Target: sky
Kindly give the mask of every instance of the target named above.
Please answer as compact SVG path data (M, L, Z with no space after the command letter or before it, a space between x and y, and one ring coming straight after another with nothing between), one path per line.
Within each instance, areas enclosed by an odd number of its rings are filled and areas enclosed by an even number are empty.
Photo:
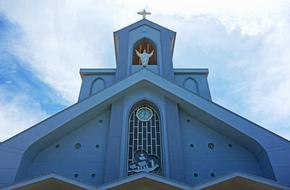
M60 0L0 0L0 142L5 140L69 106L77 101L81 83L79 68L115 68L115 61L113 39L113 32L120 29L141 19L137 12L147 8L152 14L146 18L152 21L177 32L173 61L174 68L209 68L209 74L208 79L213 101L232 111L289 140L290 136L290 6L290 0L221 0L217 1L207 0L165 0L154 1L146 0L135 1L131 0Z

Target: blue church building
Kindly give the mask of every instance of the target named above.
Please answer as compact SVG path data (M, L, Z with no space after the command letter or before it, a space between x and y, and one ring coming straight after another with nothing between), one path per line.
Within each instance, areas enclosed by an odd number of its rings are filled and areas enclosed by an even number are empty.
M173 31L143 18L139 21L113 33L114 38L116 65L116 69L100 69L96 68L80 69L82 81L78 102L5 141L0 144L0 189L36 190L40 189L75 190L88 189L92 190L109 189L115 190L132 189L150 190L205 189L209 190L228 189L259 189L263 190L290 189L290 142L285 139L213 102L211 96L207 78L209 69L199 68L186 69L174 68L172 60L176 35Z

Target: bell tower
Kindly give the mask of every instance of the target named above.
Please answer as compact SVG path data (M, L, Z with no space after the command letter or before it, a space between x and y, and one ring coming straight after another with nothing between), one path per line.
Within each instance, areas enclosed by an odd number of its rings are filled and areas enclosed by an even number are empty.
M117 67L116 72L116 79L119 80L124 78L140 70L141 69L146 68L156 73L169 80L173 80L174 76L173 65L172 60L176 33L168 29L150 21L146 19L146 15L151 14L144 10L138 13L144 17L141 20L115 32L114 33L115 54L116 58Z

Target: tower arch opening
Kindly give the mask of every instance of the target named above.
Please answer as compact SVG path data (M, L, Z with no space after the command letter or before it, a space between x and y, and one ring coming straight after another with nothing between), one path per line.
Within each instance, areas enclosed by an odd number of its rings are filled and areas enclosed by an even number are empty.
M141 54L145 51L145 52L149 54L152 53L152 56L149 58L148 65L157 65L157 50L156 46L153 41L147 38L143 38L141 39L135 43L132 54L133 54L132 64L135 65L142 65L142 64L141 60L137 54L137 52Z

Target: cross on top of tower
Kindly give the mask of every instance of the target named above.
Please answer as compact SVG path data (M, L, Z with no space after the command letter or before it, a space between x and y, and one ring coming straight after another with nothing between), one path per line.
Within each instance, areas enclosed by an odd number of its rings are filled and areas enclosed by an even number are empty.
M146 12L146 10L144 8L142 12L138 12L136 13L143 16L143 19L146 19L146 15L150 15L152 13L150 12Z

